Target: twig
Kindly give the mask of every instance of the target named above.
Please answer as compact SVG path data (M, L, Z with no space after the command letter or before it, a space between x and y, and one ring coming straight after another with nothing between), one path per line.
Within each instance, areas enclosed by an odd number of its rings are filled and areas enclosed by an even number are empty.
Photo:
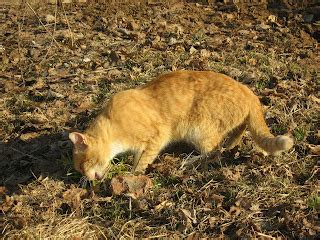
M60 46L60 45L56 40L53 35L46 27L43 23L38 15L28 2L26 2L28 6L32 11L35 15L40 23L45 29L47 33L51 36L53 41L58 45L59 48Z
M268 238L272 239L276 239L276 238L269 235L264 234L259 232L257 232L257 235Z
M48 60L47 57L52 46L52 44L54 40L54 35L56 30L57 18L58 0L57 2L56 0L55 13L55 19L53 33L52 32L53 39L52 37L51 42L44 57L43 56L43 60L40 62L40 66L45 60ZM46 26L48 25L43 25Z
M66 14L63 3L62 6L64 13L65 18L67 23L70 36L71 42L71 47L74 47L74 39L72 31L67 17Z
M129 219L133 218L132 217L132 199L133 198L129 197Z
M210 181L203 186L197 191L198 193L203 191L205 189L215 180L211 179Z
M34 156L27 153L25 153L15 148L11 147L10 147L12 150L24 155L25 156L27 156L35 160L42 161L42 160Z

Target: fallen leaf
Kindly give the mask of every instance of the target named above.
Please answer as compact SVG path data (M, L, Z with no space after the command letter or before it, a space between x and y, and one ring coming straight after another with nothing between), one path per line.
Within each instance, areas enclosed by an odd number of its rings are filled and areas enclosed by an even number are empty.
M309 145L309 146L311 153L316 154L314 155L319 155L320 157L320 145Z
M201 234L198 232L191 232L193 233L189 234L186 240L196 240L200 239Z
M122 76L122 72L120 70L116 69L111 69L113 70L108 71L107 75L109 76L107 77L114 78L118 78Z
M189 210L185 209L179 209L179 212L182 213L183 218L188 222L190 223L197 224L196 214L196 210L194 208L192 212L192 214Z
M231 206L229 212L232 216L233 215L238 216L241 212L241 208L237 206Z
M4 201L1 202L0 207L0 211L6 212L12 208L14 204L14 198L11 196L5 195L5 197Z
M230 19L229 20L236 18L235 17L232 13L229 13L225 14L226 19Z
M72 185L71 188L66 191L62 194L63 199L67 201L74 211L75 210L79 215L81 208L82 210L82 204L81 200L87 196L88 196L88 192L87 190L82 188L78 188Z
M205 58L209 58L211 55L210 51L209 51L205 49L201 49L200 52L201 57Z
M135 31L139 29L140 27L138 23L136 21L132 20L131 21L129 24L129 29L133 31Z
M250 205L252 206L249 208L250 210L256 212L260 211L260 204L258 203L254 203Z
M154 209L157 211L160 211L165 208L169 208L174 205L174 203L168 200L166 200L162 202L156 206L155 207Z
M264 24L266 23L262 23L257 26L259 28L257 29L266 30L267 30L271 28L270 25Z
M193 54L197 52L197 49L196 49L192 46L189 51L191 55L192 54Z
M268 21L273 22L271 23L276 23L277 21L277 16L273 15L269 15L268 17Z
M23 216L16 216L18 217L14 217L12 220L13 224L15 227L16 228L20 230L21 229L27 224L26 218Z
M152 186L152 181L149 177L142 175L138 176L120 176L114 177L111 181L112 192L114 195L118 195L123 194L130 196L133 198L137 198L139 197L148 191Z
M233 171L228 168L224 168L223 167L222 172L225 178L231 181L238 181L241 177L241 172L239 170L235 170Z
M320 99L313 95L310 95L308 98L313 102L317 104L320 104Z
M86 56L83 60L83 62L87 63L91 61L91 59L87 57Z
M54 91L50 89L47 91L47 98L51 99L58 98L65 98L65 97L64 95Z
M5 195L7 192L7 190L5 186L0 186L0 196Z
M250 33L250 31L246 30L239 30L238 34L239 33L241 35L249 35Z
M54 23L56 20L55 16L51 15L52 14L47 14L45 18L46 22L49 23Z

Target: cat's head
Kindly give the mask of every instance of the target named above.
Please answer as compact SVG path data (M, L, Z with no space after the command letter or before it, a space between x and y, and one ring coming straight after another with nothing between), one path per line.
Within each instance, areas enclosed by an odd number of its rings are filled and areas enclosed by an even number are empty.
M69 137L73 144L73 157L74 167L77 171L86 176L89 180L102 179L109 166L109 162L106 156L108 156L106 147L102 148L97 140L85 134L76 132L69 133Z

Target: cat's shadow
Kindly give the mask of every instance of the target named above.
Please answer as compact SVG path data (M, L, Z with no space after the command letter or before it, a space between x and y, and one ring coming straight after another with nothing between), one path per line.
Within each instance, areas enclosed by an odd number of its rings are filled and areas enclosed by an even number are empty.
M4 186L11 192L19 191L19 185L27 184L32 181L42 179L48 176L70 182L70 178L67 175L71 168L71 144L67 139L66 133L56 133L54 134L47 134L25 140L21 140L21 138L11 139L7 142L0 142L0 185Z
M46 177L62 180L66 183L73 183L78 182L81 176L73 170L72 161L72 144L68 137L68 132L74 129L84 129L88 123L97 113L90 113L86 111L79 114L74 118L65 123L65 127L68 131L62 131L58 133L45 134L35 137L29 137L26 141L21 137L12 138L5 142L1 141L0 144L0 186L5 186L9 192L15 192L20 189L19 185L25 185L33 181L43 179ZM30 128L28 132L23 132L24 135L28 134L30 135L37 134L36 128Z

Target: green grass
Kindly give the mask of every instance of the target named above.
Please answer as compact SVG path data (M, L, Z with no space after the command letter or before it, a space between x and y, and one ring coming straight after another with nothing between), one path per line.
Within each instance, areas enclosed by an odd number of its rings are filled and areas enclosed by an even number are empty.
M307 134L307 131L303 128L296 128L295 130L294 128L293 134L296 140L300 142L304 140Z
M126 154L122 154L112 160L111 161L111 169L106 173L105 178L106 179L112 179L114 176L126 174L130 173L131 169L131 165L128 164L130 154L128 153L124 153Z
M316 196L311 196L308 200L308 207L311 209L316 210L320 210L320 196L318 195L314 195Z

